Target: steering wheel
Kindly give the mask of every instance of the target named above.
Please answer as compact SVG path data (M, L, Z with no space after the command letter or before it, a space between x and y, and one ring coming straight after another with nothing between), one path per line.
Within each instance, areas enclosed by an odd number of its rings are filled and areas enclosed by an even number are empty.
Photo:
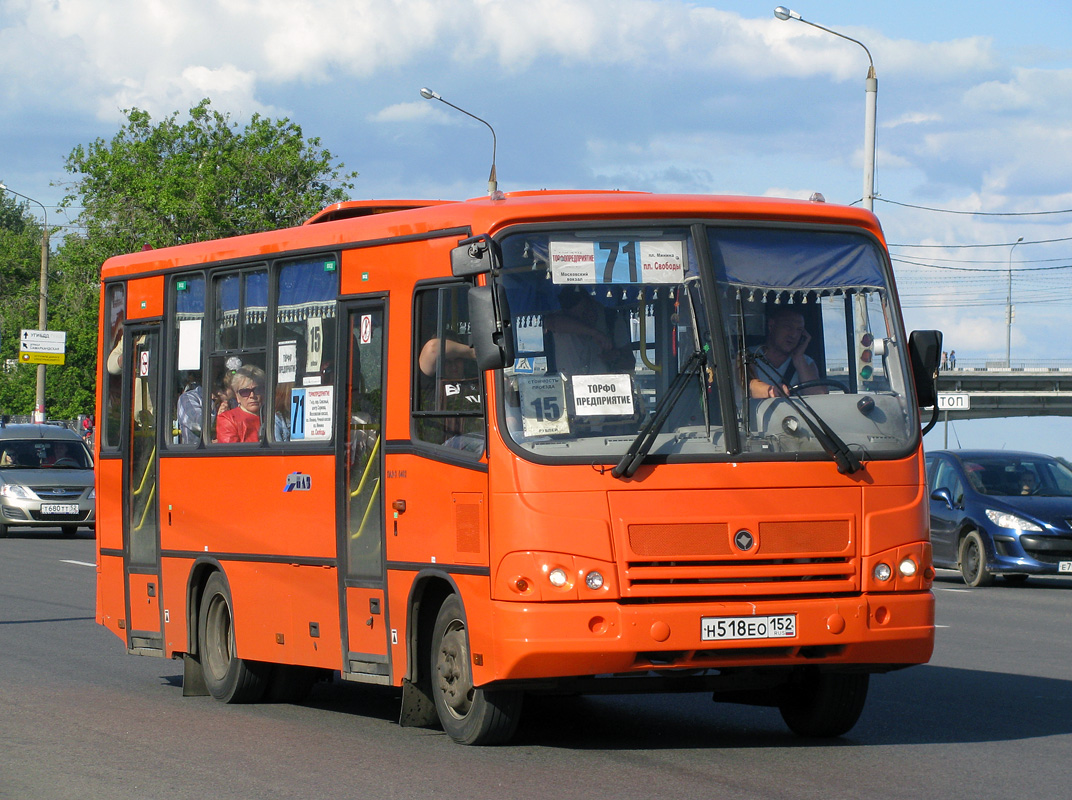
M79 467L78 461L70 457L63 457L54 462L51 466L60 467Z
M831 386L841 390L844 394L849 394L850 390L845 384L837 380L829 378L820 378L815 380L805 381L789 387L789 394L797 394L802 390L819 386Z

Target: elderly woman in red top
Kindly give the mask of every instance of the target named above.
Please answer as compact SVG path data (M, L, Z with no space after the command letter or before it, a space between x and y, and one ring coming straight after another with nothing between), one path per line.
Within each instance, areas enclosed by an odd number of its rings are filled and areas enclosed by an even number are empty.
M219 413L216 422L217 441L222 443L235 442L257 442L259 438L266 380L265 372L257 366L247 364L239 368L232 378L231 387L235 394L239 406Z

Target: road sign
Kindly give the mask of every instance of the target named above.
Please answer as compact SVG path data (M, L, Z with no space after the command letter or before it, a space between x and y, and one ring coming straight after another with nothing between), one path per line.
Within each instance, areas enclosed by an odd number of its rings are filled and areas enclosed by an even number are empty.
M20 336L20 352L27 353L63 354L65 351L66 331L60 331L22 329Z
M938 393L938 408L941 410L968 411L971 406L969 393L964 392L962 393Z
M61 365L65 364L65 356L64 352L54 353L30 352L22 351L19 358L20 363L55 365Z

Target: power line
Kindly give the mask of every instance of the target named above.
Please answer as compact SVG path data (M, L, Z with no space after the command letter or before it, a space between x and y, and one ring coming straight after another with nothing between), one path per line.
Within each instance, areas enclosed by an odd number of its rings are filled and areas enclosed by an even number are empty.
M1072 209L1064 209L1048 211L1028 212L996 212L968 211L945 209L912 204L895 201L879 196L874 197L878 200L893 205L939 213L972 216L1013 217L1038 216L1045 216L1072 213Z
M896 247L907 248L936 249L958 249L981 248L1005 248L1010 247L1017 242L1002 242L1004 243L955 245L926 244L889 243L888 247L892 248ZM1059 238L1019 242L1023 245L1038 244L1045 244L1072 241L1072 237Z

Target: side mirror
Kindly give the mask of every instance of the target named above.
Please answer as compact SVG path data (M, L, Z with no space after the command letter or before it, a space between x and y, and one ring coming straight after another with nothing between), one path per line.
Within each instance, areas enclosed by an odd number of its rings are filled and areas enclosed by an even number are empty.
M951 495L948 489L940 488L931 492L930 497L933 500L945 503L949 509L953 509L953 504Z
M937 379L941 353L942 333L936 330L912 331L909 338L909 354L916 392L918 407L934 407L937 402Z
M474 349L477 365L481 371L500 369L514 362L513 334L510 311L505 293L498 285L471 287L468 291L468 302L472 334L471 342Z
M487 234L482 234L459 241L458 246L451 250L451 260L452 274L456 277L468 277L490 273L493 267L492 253L495 242Z

